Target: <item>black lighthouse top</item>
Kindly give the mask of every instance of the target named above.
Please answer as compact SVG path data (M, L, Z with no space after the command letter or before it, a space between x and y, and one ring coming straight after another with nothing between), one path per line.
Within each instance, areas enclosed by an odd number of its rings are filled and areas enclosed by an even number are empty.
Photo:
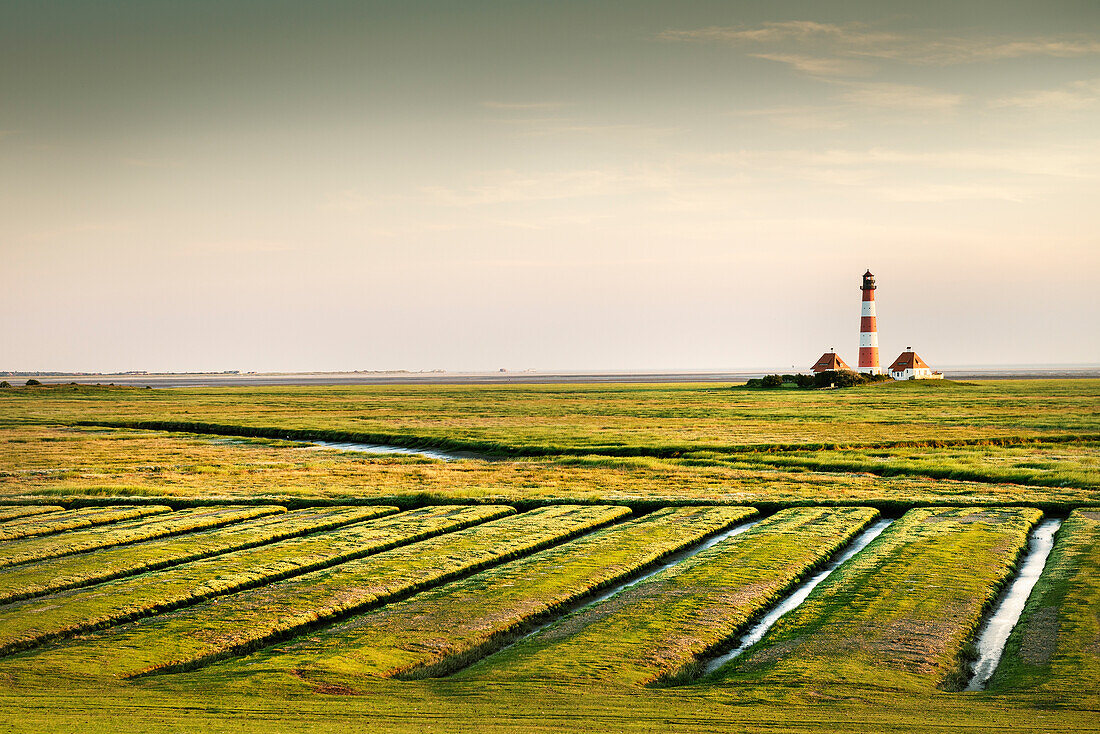
M875 290L876 288L874 277L870 270L867 270L863 276L863 285L860 290Z

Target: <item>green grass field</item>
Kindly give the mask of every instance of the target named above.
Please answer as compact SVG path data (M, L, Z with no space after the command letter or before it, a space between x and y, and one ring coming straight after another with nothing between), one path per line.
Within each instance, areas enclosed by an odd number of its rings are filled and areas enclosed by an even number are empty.
M157 390L65 386L11 389L0 394L3 425L62 425L80 422L191 424L271 431L273 437L283 438L299 432L407 445L431 445L510 455L543 454L667 455L691 451L722 451L774 445L864 445L888 442L927 443L1100 434L1100 380L1048 380L958 384L947 382L888 383L854 390L824 391L754 391L709 384L610 385L290 387Z
M0 567L9 566L147 540L171 536L229 524L258 517L284 512L284 508L269 506L253 507L222 507L186 509L166 514L153 520L141 520L110 524L85 531L27 538L7 541L0 552Z
M0 609L0 654L39 644L47 640L187 606L215 597L328 567L506 514L511 510L503 507L447 507L421 509L366 521L334 530L247 549L187 563L157 572L151 577L143 575L112 580L95 586L12 603Z
M184 536L144 542L28 563L0 570L0 601L5 602L98 583L214 556L338 527L393 512L398 509L382 506L365 507L330 507L297 510L284 514L240 523L213 531L194 532Z
M918 476L941 479L1018 484L1056 488L1094 489L1100 482L1100 443L1093 441L1079 441L1068 443L1038 443L1008 446L985 446L979 452L970 447L942 447L871 449L852 449L841 451L755 453L747 460L775 467L847 472L867 472L885 476Z
M736 635L802 578L825 562L877 516L874 511L860 508L828 509L800 508L781 511L740 535L727 539L694 557L600 603L584 609L457 675L460 680L593 680L640 685L688 679L697 675L699 660L736 640Z
M236 675L290 675L318 684L353 689L364 676L401 677L407 679L448 674L495 651L569 605L624 580L675 552L756 515L751 508L724 507L720 508L668 508L522 558L463 580L440 586L323 631L218 667L209 674L217 678Z
M974 640L983 616L1010 575L1026 543L1029 530L1040 519L1039 511L1023 509L961 509L911 510L868 546L863 552L823 582L800 607L780 620L759 644L714 675L726 684L790 686L808 682L823 687L838 681L855 686L881 686L890 690L939 687L955 690L965 685L968 645Z
M985 480L943 478L949 468L935 463L928 474L883 471L880 457L865 465L857 449L849 466L817 469L796 465L806 458L779 451L757 451L723 455L701 454L671 458L590 455L442 462L407 456L372 456L309 448L293 442L264 439L234 439L156 431L50 426L21 426L0 431L0 501L97 503L111 501L225 504L249 502L302 506L362 502L411 506L443 502L543 503L548 502L616 502L633 506L708 503L787 505L832 502L902 508L917 504L1024 504L1062 510L1099 501L1091 478L1086 486L1059 486L1006 482L989 470ZM1013 452L1019 463L1048 461L1052 451L1063 457L1088 452L1092 444L1059 442L1010 447L980 446L949 449L985 466L1000 452ZM1067 460L1065 471L1074 473L1085 459ZM893 449L901 456L911 449ZM39 468L21 469L28 462Z
M92 669L104 677L130 677L165 669L191 668L304 631L319 623L370 608L570 538L629 514L624 508L555 506L494 520L489 508L477 508L487 522L389 551L341 563L285 580L205 602L187 609L122 626L32 655L31 664L35 670L48 669L52 678L85 678ZM69 616L87 614L83 606L61 603L61 608L69 610ZM46 598L51 609L60 603ZM126 619L116 615L116 624ZM36 642L47 641L40 635Z
M113 507L77 509L22 517L10 520L0 525L0 541L11 541L106 524L120 520L126 520L161 513L170 512L172 508L164 505L148 505L137 507Z
M46 513L62 511L64 508L54 505L30 505L26 506L6 506L0 507L0 524L8 521Z
M0 728L13 731L662 731L1100 731L1100 557L1100 380L888 383L844 390L770 392L714 384L234 388L162 390L62 386L0 390L0 564L0 672ZM979 628L1026 549L1028 531L1045 513L1068 518L987 692L958 692ZM897 519L881 536L837 569L755 646L712 676L699 676L699 661L732 646L750 624L882 514ZM455 461L348 453L304 445L312 438L467 450L482 456ZM599 603L570 611L618 583L637 578L663 558L670 567ZM696 542L750 519L758 524L697 553Z

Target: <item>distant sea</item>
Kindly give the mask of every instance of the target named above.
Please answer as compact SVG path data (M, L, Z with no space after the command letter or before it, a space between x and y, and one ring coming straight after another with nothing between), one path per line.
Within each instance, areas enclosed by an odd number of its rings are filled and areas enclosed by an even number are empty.
M792 372L790 368L746 370L591 371L449 372L437 371L405 372L216 373L114 374L62 373L0 373L1 377L17 387L32 377L45 384L76 383L160 388L226 386L436 384L519 384L586 383L739 382L766 374ZM1100 378L1100 365L963 365L938 367L947 379L1031 379Z

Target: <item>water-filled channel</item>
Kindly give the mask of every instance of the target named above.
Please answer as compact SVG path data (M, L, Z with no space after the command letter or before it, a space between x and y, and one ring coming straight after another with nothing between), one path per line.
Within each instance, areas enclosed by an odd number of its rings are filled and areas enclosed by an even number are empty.
M814 588L827 578L831 573L862 550L891 524L894 520L884 519L877 522L858 536L845 550L824 569L802 584L763 616L741 639L737 647L706 662L704 666L704 674L710 674L741 654L751 646L760 640L773 625L783 616L800 605L807 598Z
M1054 536L1061 524L1061 519L1044 520L1031 533L1026 557L1020 566L1019 571L980 634L978 641L978 658L972 666L972 676L966 691L981 691L997 668L1009 636L1019 619L1027 599L1042 573L1053 546Z
M636 585L667 569L671 568L729 538L745 532L760 522L760 520L754 520L723 531L699 543L670 555L653 568L616 585L608 590L581 600L569 611L580 611L600 603L620 593L626 589ZM540 625L503 648L510 647L520 640L536 634L557 622L565 614L561 614Z
M392 454L417 455L444 461L451 461L470 458L477 458L474 454L462 452L450 452L437 449L417 449L381 444L374 444L312 440L307 442L318 448L325 448L336 449L341 451L380 454Z

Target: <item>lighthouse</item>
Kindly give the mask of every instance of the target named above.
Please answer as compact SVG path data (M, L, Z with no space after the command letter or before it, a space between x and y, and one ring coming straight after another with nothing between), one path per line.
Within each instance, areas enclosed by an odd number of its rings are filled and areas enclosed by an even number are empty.
M859 346L858 369L859 373L881 374L879 359L875 297L876 284L873 275L868 269L863 276L861 325Z

